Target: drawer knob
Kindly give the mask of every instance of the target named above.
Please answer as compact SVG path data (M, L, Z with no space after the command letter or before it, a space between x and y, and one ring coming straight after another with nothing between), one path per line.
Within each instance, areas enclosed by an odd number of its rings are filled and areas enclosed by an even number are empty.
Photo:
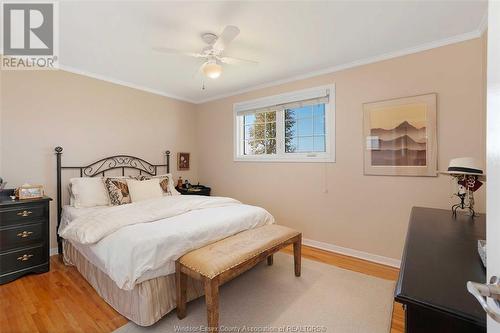
M32 256L33 258L33 254L25 254L22 256L17 258L17 260L22 261L26 261L30 259Z
M16 214L19 216L26 217L30 215L31 213L32 215L32 211L29 211L25 210Z
M28 237L32 234L34 233L29 231L24 231L22 232L17 234L18 237L24 238Z

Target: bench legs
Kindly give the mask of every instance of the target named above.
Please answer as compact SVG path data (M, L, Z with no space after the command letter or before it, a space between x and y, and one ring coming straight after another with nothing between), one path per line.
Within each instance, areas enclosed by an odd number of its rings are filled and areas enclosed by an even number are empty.
M203 281L204 285L205 295L207 310L207 321L210 332L218 332L219 324L219 281L217 277L212 279L205 278ZM176 310L178 319L183 319L186 315L187 291L187 275L181 271L180 263L176 262L176 296L177 306Z
M186 315L187 290L187 275L181 271L181 264L178 262L176 262L176 298L177 306L176 310L178 319L183 319Z
M207 310L207 317L208 327L211 332L218 332L219 324L219 281L217 277L212 279L204 279L204 285L205 295Z
M300 277L301 273L301 251L302 237L300 234L298 238L293 244L294 260L294 262L295 276Z
M219 332L219 284L223 283L232 277L238 275L252 267L257 263L267 258L267 265L273 265L273 254L285 246L293 242L294 262L294 266L295 276L299 277L301 274L301 255L302 235L300 234L286 242L260 254L257 260L250 260L241 264L230 272L231 276L222 274L210 279L189 269L176 260L176 286L177 308L177 315L180 320L186 316L187 290L187 280L188 274L198 280L203 280L205 295L207 310L207 319L209 332Z

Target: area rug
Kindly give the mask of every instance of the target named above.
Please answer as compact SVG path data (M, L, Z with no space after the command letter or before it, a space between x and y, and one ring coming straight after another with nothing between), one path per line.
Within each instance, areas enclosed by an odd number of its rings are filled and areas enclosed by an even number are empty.
M302 259L302 276L297 278L293 271L293 257L279 252L275 257L273 266L267 266L264 261L251 270L222 286L220 290L220 332L314 332L345 333L386 333L390 331L393 301L394 282L342 269L315 261ZM151 327L142 327L130 322L118 329L114 333L206 332L206 312L204 296L187 304L187 317L182 320L177 319L175 309Z

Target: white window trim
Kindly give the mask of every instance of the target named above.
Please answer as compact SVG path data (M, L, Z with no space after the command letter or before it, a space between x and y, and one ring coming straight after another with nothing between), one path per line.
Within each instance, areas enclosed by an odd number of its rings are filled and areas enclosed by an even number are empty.
M261 98L233 104L233 161L260 162L310 162L335 163L335 131L336 127L335 110L335 85L331 84L282 94L278 95ZM279 154L243 155L243 131L241 131L243 118L240 116L247 111L297 101L310 99L326 95L324 90L329 90L329 103L325 105L325 147L326 152L314 153L289 153ZM284 110L278 110L276 116L276 137L284 137L284 121L278 121L278 117L284 117ZM284 140L277 140L277 144L284 145ZM284 147L279 147L278 150L284 151Z

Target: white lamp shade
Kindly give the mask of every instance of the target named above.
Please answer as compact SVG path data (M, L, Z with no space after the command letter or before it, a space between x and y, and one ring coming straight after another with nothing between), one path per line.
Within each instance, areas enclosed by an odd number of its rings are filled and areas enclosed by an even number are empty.
M204 75L212 79L216 79L221 76L222 70L222 66L216 63L209 63L211 62L204 64L203 71Z

